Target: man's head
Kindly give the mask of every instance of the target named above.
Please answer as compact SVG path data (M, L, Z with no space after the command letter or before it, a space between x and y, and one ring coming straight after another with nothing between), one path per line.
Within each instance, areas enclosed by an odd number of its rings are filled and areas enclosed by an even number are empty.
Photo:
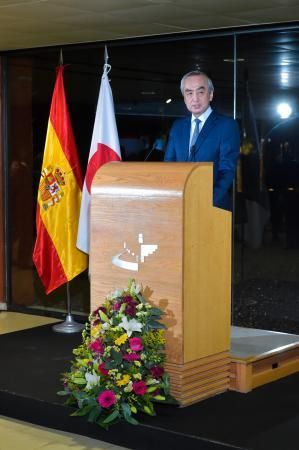
M214 87L212 82L208 76L204 73L199 71L193 71L184 75L181 81L181 85L180 86L184 101L187 108L193 115L197 117L204 113L208 108L213 98Z

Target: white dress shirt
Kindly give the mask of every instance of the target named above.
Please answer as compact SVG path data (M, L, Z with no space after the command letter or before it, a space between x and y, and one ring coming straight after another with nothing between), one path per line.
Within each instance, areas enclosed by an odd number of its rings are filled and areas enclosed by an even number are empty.
M199 128L199 132L200 132L205 122L209 116L212 112L212 108L209 106L207 110L197 118L200 120ZM192 113L191 122L190 132L189 145L189 149L191 145L191 142L195 127L195 119L198 117L195 117Z

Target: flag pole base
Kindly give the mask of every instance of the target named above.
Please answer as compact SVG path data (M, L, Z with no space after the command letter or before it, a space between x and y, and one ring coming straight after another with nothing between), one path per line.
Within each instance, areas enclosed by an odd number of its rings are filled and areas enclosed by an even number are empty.
M53 331L61 333L74 333L82 331L84 329L85 325L79 323L74 320L71 314L68 314L64 322L57 324L52 327Z

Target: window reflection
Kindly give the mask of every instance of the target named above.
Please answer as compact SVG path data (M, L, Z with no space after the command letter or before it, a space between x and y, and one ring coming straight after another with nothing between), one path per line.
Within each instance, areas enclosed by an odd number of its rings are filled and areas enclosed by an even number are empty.
M299 297L298 170L298 95L299 46L298 31L285 30L237 35L237 115L242 137L242 146L236 184L234 238L234 275L233 322L237 325L298 333L297 301ZM200 68L210 75L215 85L214 107L220 112L232 116L234 103L233 36L199 36L169 40L164 39L110 43L109 62L113 67L110 74L123 159L129 161L160 160L170 127L175 118L184 114L185 110L179 89L179 81L183 73ZM62 287L46 297L31 262L32 250L35 237L34 219L37 187L44 145L51 98L60 49L39 49L9 56L10 190L11 253L12 275L12 304L17 305L29 305L42 310L65 310L66 289ZM87 46L71 46L64 49L64 60L69 66L65 72L65 85L71 117L83 172L86 166L102 69L103 44ZM87 314L89 310L89 285L87 273L72 281L71 291L76 311ZM277 113L277 103L289 103L292 108L292 115L283 121ZM18 242L27 247L22 250ZM21 250L22 256L14 257Z
M298 69L298 55L299 49L297 32L272 32L238 37L238 56L244 57L244 63L238 65L238 115L242 123L243 142L240 161L239 176L239 191L236 195L235 262L234 320L237 325L294 333L298 333L298 321L296 299L299 294L299 244L299 225L298 202L299 196L298 138L299 130L296 104L298 85L295 74ZM289 119L282 119L276 110L279 103L288 103L293 109ZM248 109L251 120L251 130L248 137L246 127L248 123ZM286 72L282 67L288 59L288 77L280 75ZM247 94L247 100L243 100L245 90ZM287 42L287 47L280 46Z

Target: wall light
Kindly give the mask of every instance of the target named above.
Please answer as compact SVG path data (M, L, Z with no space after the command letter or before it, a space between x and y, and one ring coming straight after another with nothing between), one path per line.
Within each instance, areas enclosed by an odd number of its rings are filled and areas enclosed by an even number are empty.
M165 102L167 104L171 103L172 102L172 98L168 98Z
M280 103L277 107L277 111L281 118L282 119L288 119L292 112L292 110L291 106L287 103Z

